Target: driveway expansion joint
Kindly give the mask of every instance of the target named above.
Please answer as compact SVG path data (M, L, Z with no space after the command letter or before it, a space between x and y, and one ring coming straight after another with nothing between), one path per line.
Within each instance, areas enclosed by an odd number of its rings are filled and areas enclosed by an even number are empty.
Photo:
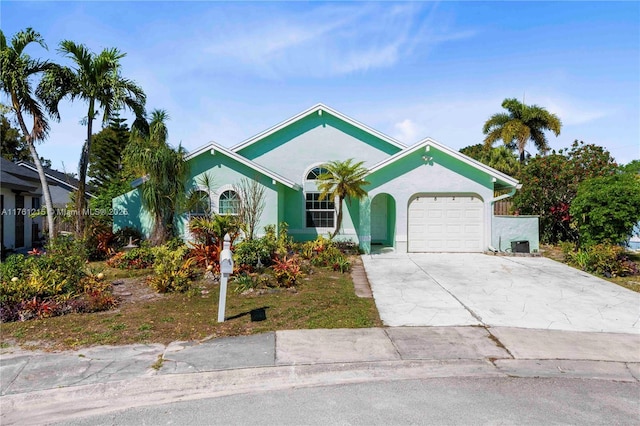
M421 266L417 263L415 261L410 255L409 259L427 276L447 293L461 305L464 309L470 313L473 318L474 318L482 324L486 324L485 323L482 318L482 317L475 312L468 306L464 303L455 295L445 287L434 277Z

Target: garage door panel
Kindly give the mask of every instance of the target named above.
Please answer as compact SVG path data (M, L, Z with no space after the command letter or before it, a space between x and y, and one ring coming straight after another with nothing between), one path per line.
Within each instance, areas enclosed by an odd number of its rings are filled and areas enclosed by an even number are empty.
M410 203L408 211L409 251L414 252L437 252L441 251L460 252L477 252L482 251L483 230L484 224L483 219L484 205L481 199L467 195L455 195L448 196L439 195L435 196L423 196L415 199Z

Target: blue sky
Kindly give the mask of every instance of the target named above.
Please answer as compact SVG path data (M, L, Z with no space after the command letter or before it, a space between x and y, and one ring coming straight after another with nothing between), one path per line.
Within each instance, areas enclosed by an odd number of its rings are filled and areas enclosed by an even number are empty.
M159 108L169 111L170 143L192 150L213 140L230 147L320 102L410 145L428 136L455 149L482 142L482 125L492 113L500 112L502 100L511 96L546 108L564 121L561 136L549 136L552 149L567 147L576 139L605 146L621 164L640 158L640 2L414 2L410 3L322 2L111 2L53 2L1 1L0 7L2 31L9 37L29 25L42 34L49 46L49 52L33 45L30 55L72 65L55 52L59 41L66 39L85 44L95 52L114 46L127 53L123 62L123 75L136 81L146 91L148 110ZM49 139L38 148L42 156L52 159L53 167L75 173L86 130L80 123L86 112L86 104L63 102L61 122L53 124Z

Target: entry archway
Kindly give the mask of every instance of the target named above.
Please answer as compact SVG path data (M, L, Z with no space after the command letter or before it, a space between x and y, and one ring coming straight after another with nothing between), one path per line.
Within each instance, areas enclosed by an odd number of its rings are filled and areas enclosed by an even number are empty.
M382 193L377 195L371 200L370 210L371 208L370 223L371 228L370 232L372 245L394 246L395 236L396 208L396 204L394 199L390 194Z

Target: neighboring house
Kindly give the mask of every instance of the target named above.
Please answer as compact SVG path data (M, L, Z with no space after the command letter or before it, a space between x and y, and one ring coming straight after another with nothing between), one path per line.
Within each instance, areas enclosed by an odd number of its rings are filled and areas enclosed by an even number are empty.
M55 219L55 227L58 232L73 232L75 228L75 207L68 209L69 203L73 203L73 199L72 195L77 192L79 184L77 179L62 172L48 168L44 168L45 174L49 183L49 187L53 206L56 212ZM33 163L22 161L17 163L20 166L37 173L37 168ZM96 197L89 192L85 191L85 198L88 199ZM46 232L47 221L44 219L43 223ZM42 203L44 207L44 197Z
M72 201L71 195L78 190L79 182L77 179L66 174L53 169L45 168L45 174L50 184L50 191L54 208L61 209L66 208L67 204ZM22 161L17 163L16 165L29 169L37 174L37 169L35 165L29 162ZM87 199L95 197L89 192L85 192Z
M42 217L32 218L30 214L41 207L41 200L42 192L39 177L37 173L22 167L4 158L0 158L0 183L1 205L0 230L0 240L3 254L8 250L30 249L42 239Z
M538 251L538 217L510 216L493 216L493 203L514 194L519 185L517 180L472 159L429 138L408 146L322 104L319 104L229 149L212 142L190 153L187 157L190 173L186 183L189 190L200 190L208 199L213 211L220 214L236 214L238 194L233 187L243 178L256 179L265 189L266 207L261 218L261 226L287 222L290 234L297 240L308 240L332 232L336 225L336 209L333 200L320 200L316 180L326 162L352 158L368 168L367 187L368 196L361 200L345 201L343 225L339 238L353 240L367 253L379 246L392 247L399 252L481 252L493 247L502 250L510 249L512 241L529 241L531 251ZM114 229L132 226L148 235L152 224L151 216L141 207L140 193L139 188L114 199ZM190 213L180 215L176 225L184 239L189 239L188 224ZM217 186L213 191L198 186L202 176L211 173Z
M42 194L42 189L36 166L31 163L22 161L17 163L1 158L1 179L0 184L2 192L1 244L3 253L8 250L25 250L41 243L45 230L46 220L42 217L30 217L31 213L44 207L44 200ZM67 204L71 201L71 195L77 190L78 180L56 170L45 168L45 175L48 181L53 205L59 215L64 215ZM63 221L56 218L57 229L60 229ZM86 198L94 197L87 192Z

